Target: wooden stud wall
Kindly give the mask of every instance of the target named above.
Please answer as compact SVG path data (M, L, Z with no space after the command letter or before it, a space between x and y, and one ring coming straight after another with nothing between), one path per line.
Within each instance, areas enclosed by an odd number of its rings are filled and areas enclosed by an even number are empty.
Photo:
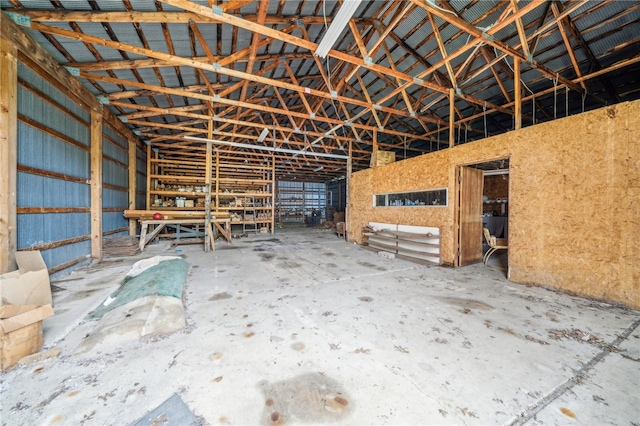
M15 266L14 254L17 244L16 214L17 136L17 48L4 38L0 38L0 160L1 164L0 171L0 274L13 270Z
M91 179L73 177L44 170L32 170L21 166L21 172L39 174L46 177L91 185L90 207L70 208L60 208L28 207L20 209L20 213L91 213L91 234L55 241L28 248L38 248L42 250L54 249L83 241L91 240L91 252L78 259L73 259L60 265L50 265L50 275L86 260L88 255L97 260L101 257L103 236L112 232L102 232L102 177L102 153L103 123L118 133L136 149L136 137L114 114L103 108L96 98L51 57L46 51L19 28L4 14L0 14L0 60L1 64L0 81L0 144L1 153L0 182L0 273L15 269L13 254L17 247L17 237L16 178L18 166L17 161L17 132L18 114L17 95L18 85L17 64L21 62L52 86L65 88L63 93L86 110L91 111L91 141ZM72 139L51 130L52 135L83 149L87 147ZM135 179L129 178L132 188L123 188L130 196L135 198ZM21 120L42 130L41 126L34 120L22 116ZM135 176L135 160L132 170L127 170L128 176Z
M620 104L530 127L384 166L354 173L349 183L350 239L361 242L360 229L370 221L440 227L442 231L442 254L444 263L453 263L455 250L454 215L455 166L478 163L506 157L510 157L509 232L509 279L516 282L549 286L572 293L620 303L635 308L640 308L640 220L640 144L636 136L640 131L640 101ZM372 208L372 193L415 190L449 187L449 207L404 208L398 207Z

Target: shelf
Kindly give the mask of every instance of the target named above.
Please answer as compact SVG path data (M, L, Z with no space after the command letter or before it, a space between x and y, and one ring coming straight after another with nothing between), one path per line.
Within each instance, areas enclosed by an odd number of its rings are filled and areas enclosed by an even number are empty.
M176 191L170 190L172 191L160 190L149 190L149 193L152 194L167 196L171 197L176 196L202 197L206 197L206 192L198 192L194 191L190 192L184 191Z
M156 179L163 182L197 182L204 186L204 176L197 176L175 175L167 175L151 174L150 177L152 179Z
M210 198L209 208L235 218L232 223L243 225L243 230L254 232L260 227L269 227L272 233L274 229L274 166L272 162L265 164L244 164L225 157L218 152L213 152L211 156L189 157L167 159L173 154L161 151L150 153L149 163L151 168L147 176L147 204L149 209L156 209L160 211L173 211L190 210L206 211L206 207L201 205L204 199ZM189 200L197 201L201 198L199 206L186 208L152 206L155 200L170 204L175 201L175 197L183 197ZM178 188L206 188L211 192L179 191ZM234 206L234 198L245 205ZM162 159L157 157L165 155Z
M250 192L241 193L233 192L220 192L219 191L218 196L222 198L239 197L244 197L265 198L269 198L273 196L269 193L263 192L258 192L254 193ZM213 198L213 193L212 196Z
M251 207L233 207L221 206L220 205L219 210L231 210L235 211L252 210L273 210L273 207L257 207L259 206Z

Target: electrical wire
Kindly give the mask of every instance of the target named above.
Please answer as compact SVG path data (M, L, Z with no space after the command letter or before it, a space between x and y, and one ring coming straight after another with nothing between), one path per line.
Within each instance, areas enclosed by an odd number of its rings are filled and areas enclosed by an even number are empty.
M451 14L457 17L458 15L454 12L441 7L436 4L435 0L425 0L426 4L427 4L437 9Z

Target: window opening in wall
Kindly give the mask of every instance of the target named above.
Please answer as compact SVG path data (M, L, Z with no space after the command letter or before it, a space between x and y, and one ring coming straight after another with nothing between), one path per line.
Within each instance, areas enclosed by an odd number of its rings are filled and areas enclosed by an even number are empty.
M399 207L397 206L410 207L447 206L448 200L448 192L447 188L442 188L438 189L434 189L417 191L401 192L381 194L374 194L373 199L373 203L374 207Z

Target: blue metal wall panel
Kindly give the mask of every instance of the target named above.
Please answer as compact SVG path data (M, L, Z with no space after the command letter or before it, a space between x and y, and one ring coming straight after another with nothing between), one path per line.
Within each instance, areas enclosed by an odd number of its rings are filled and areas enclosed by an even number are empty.
M87 146L90 144L90 140L83 140L84 136L90 134L90 130L85 123L81 123L28 90L20 86L18 88L18 112L23 115L35 121L43 124L47 127L53 130Z
M18 172L17 177L17 206L22 207L89 207L88 202L90 198L90 185L81 183L61 180L22 172Z
M87 124L90 114L62 91L48 83L31 70L21 64L19 68L19 78L34 88L18 86L18 110L20 114L71 139L73 144L19 120L17 128L18 144L18 165L38 169L32 173L20 170L17 177L17 249L26 249L79 238L87 238L87 240L40 251L49 269L91 256L91 245L89 239L91 223L90 212L55 213L55 209L76 208L89 208L90 204L90 152L81 146L90 147L90 129ZM81 178L87 183L46 176L48 172ZM50 209L42 213L25 213L26 208ZM68 268L56 274L67 273ZM31 91L36 89L40 94ZM79 263L72 268L80 267Z
M103 170L103 183L118 186L125 188L128 188L128 170L120 165L112 162L104 158L102 162Z
M120 162L128 165L128 153L125 149L124 152L121 147L119 147L114 143L104 138L103 143L103 155L107 156Z
M114 130L108 125L106 123L103 127L103 134L107 137L114 143L127 152L128 148L128 143L125 139L121 137L119 133Z
M147 176L146 178L146 152L143 152L137 149L136 154L136 165L137 169L136 178L136 209L145 209L149 206L146 206Z
M73 238L84 236L90 234L90 213L51 213L21 214L17 214L17 226L19 231L17 237L18 249L27 249L36 246ZM48 264L49 267L55 266ZM72 260L70 258L65 261Z
M103 226L103 232L112 230L122 228L128 227L128 219L125 219L123 215L123 211L116 212L104 212L102 216Z
M20 121L17 126L18 142L18 164L83 178L89 179L90 175L90 153L82 148L72 145L53 136L43 132ZM89 138L89 133L85 136Z
M123 210L128 208L128 192L124 191L120 191L108 188L103 188L102 194L103 202L103 209L114 208L122 208Z

